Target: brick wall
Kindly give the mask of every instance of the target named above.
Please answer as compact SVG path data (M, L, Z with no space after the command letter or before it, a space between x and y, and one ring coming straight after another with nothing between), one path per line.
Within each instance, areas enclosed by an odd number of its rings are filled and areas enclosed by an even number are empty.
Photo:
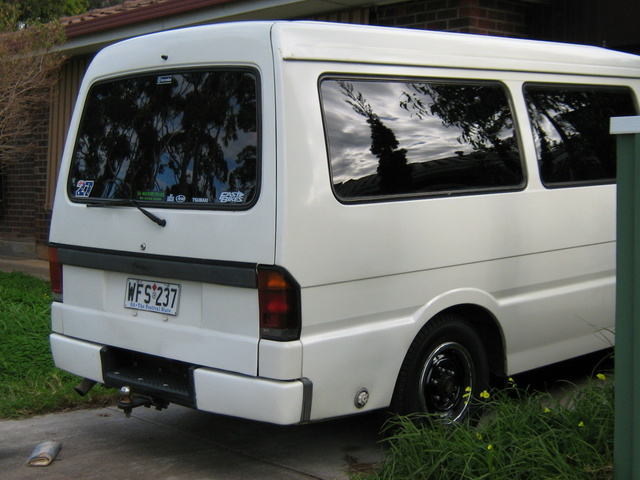
M526 16L530 7L525 3L501 0L418 0L384 6L376 8L370 18L370 23L375 25L392 26L455 32L515 37L528 37L526 21Z
M31 157L27 157L19 162L11 163L4 167L4 199L2 211L0 218L0 233L4 239L16 239L29 237L34 235L34 216L33 189L30 183L34 180L33 167L33 161Z
M34 148L28 155L17 161L8 162L4 167L4 193L3 204L0 210L0 238L7 240L28 240L36 243L46 244L49 226L48 213L44 211L44 197L46 189L46 174L48 139L48 109L44 109L37 120L37 125L33 131Z
M605 0L562 0L548 3L536 11L530 22L538 30L533 34L539 39L604 46L608 48L640 54L640 31L637 27L637 22L640 17L640 2L636 0L617 0L613 2Z

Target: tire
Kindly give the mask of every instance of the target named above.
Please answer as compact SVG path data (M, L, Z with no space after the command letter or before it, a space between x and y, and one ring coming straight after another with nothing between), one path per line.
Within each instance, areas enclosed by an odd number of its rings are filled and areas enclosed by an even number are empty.
M423 413L434 415L447 424L474 417L474 402L470 399L478 399L481 392L489 387L489 367L486 353L479 336L469 322L459 315L443 313L435 317L419 332L407 353L399 374L391 406L395 412L404 415Z

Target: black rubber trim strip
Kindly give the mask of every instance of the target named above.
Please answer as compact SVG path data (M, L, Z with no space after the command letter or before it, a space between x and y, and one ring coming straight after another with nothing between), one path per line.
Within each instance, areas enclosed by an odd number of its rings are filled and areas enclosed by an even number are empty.
M257 288L256 264L235 262L227 262L177 257L136 254L105 250L90 249L65 245L50 244L58 250L58 259L61 264L107 271L119 272L137 276L150 277L149 279L166 278L245 288Z
M311 413L312 402L313 392L313 385L312 381L305 377L298 379L303 385L303 398L301 416L301 423L306 423L310 421Z

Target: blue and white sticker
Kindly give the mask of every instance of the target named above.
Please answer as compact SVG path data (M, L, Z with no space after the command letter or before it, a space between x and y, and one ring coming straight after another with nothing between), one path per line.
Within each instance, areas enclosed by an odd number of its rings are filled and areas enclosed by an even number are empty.
M90 180L78 180L76 185L76 189L75 196L85 198L89 197L94 186L94 181Z

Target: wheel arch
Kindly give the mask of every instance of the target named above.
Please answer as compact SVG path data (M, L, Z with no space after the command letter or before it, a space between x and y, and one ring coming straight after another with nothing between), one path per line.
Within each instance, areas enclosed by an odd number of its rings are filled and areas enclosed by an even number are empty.
M482 306L475 304L461 304L449 307L437 314L450 313L460 315L466 319L472 326L480 338L488 357L489 366L492 377L497 378L506 376L506 361L504 337L502 330L495 316L488 310Z
M491 374L494 379L506 376L507 364L505 335L498 319L499 303L488 293L478 289L458 289L440 295L431 301L417 313L416 320L419 327L414 336L414 341L420 331L433 319L437 316L444 313L454 313L463 317L473 326L480 338L487 352Z

